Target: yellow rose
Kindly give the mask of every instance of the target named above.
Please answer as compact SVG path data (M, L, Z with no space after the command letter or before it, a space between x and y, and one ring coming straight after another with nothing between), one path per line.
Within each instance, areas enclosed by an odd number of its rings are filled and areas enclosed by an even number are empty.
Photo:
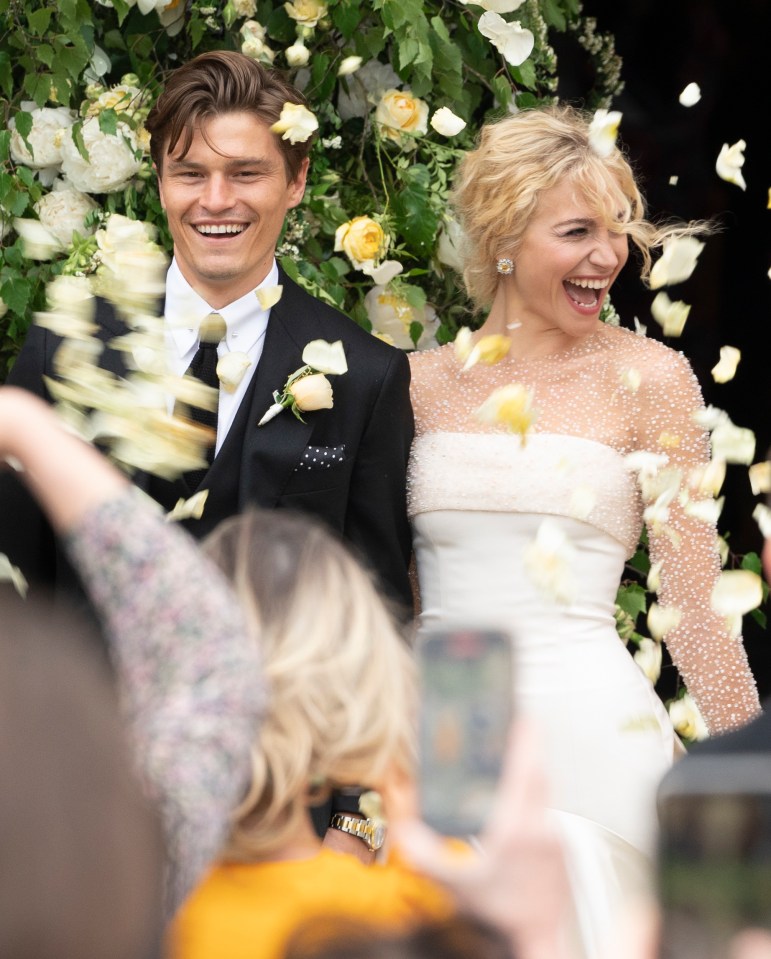
M294 2L288 2L284 4L285 9L288 15L299 24L309 27L315 27L318 23L327 13L327 4L316 0L294 0Z
M359 216L339 226L335 235L335 251L344 251L355 266L367 261L372 261L378 258L385 251L387 244L387 238L381 226L368 216Z
M423 134L427 132L429 107L426 102L414 96L408 91L400 91L391 88L383 94L376 110L375 119L380 124L382 135L398 141L402 139L402 133Z
M301 377L288 387L288 391L292 396L297 407L304 412L322 409L331 409L333 405L333 393L331 383L324 374L319 373Z

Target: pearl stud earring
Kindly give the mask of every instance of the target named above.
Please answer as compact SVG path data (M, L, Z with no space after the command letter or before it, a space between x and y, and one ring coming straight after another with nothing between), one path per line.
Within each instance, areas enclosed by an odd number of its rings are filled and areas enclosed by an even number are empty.
M498 274L506 276L511 274L514 269L514 261L509 257L498 257L496 264L496 269Z

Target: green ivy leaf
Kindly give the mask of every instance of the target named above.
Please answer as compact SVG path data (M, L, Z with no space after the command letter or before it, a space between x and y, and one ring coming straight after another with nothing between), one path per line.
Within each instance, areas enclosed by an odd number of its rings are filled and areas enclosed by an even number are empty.
M332 20L335 26L346 39L352 38L362 19L362 14L360 10L360 0L345 0L332 9Z
M32 130L33 120L31 112L20 110L14 116L15 127L30 153L34 158L34 150L28 138Z
M0 87L9 99L13 92L13 86L10 55L5 51L0 51Z
M616 604L636 622L638 615L646 613L647 607L647 591L639 584L632 583L620 586L616 598Z
M535 65L532 59L528 59L518 66L510 66L509 69L512 76L519 85L524 86L531 90L536 88L537 84L535 69Z
M27 13L27 20L30 32L34 36L42 36L48 28L53 13L53 9L49 7L43 7Z
M402 181L402 188L392 199L392 207L397 228L413 252L420 256L426 256L433 247L435 237L438 227L438 218L431 205L430 196L431 177L428 168L422 164L415 164L405 171Z
M20 314L25 312L31 296L32 289L32 285L24 276L18 275L13 275L0 284L0 296L10 311Z
M7 129L0 130L0 163L4 163L9 160L10 152L10 143L11 131Z
M78 120L73 125L70 132L73 140L80 154L86 162L90 162L90 158L82 134L83 120Z
M113 108L108 108L101 111L98 116L98 121L101 132L110 135L117 135L118 130L117 126L118 122L118 115Z
M755 552L748 552L742 556L740 565L742 569L749 570L759 575L762 573L762 564L759 555Z

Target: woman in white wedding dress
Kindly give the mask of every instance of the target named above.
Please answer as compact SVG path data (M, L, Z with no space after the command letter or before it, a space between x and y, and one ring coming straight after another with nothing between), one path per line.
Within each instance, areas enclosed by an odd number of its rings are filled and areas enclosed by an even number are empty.
M697 229L659 230L644 219L643 203L629 165L615 145L605 157L592 145L586 118L567 107L522 112L487 126L461 167L454 196L457 215L466 236L466 285L476 304L490 313L473 341L496 334L509 338L509 351L499 363L466 368L452 345L411 355L416 434L411 457L409 499L421 600L421 628L455 623L500 625L511 633L516 651L515 709L534 718L540 730L556 819L566 844L583 955L599 957L612 941L614 924L631 894L647 888L655 843L655 788L680 745L658 696L617 635L614 618L616 592L628 557L636 551L645 513L651 557L659 572L658 602L680 621L665 634L668 649L713 734L743 724L759 711L758 697L740 638L731 636L709 602L720 568L714 525L688 512L712 492L699 487L699 471L709 460L708 436L691 415L704 405L697 382L684 356L662 344L599 320L604 298L627 259L630 238L640 250L647 277L653 249L672 236L693 234ZM522 433L480 421L475 412L496 389L515 383L527 388L531 412L513 400L502 415Z

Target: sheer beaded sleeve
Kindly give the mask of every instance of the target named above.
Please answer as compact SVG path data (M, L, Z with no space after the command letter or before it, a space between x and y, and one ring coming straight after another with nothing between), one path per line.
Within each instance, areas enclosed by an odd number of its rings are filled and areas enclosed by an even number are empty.
M104 623L140 775L151 798L159 804L168 852L168 907L170 913L190 891L219 852L229 825L229 816L247 784L250 768L250 753L264 696L256 643L249 634L237 602L225 580L184 531L164 521L162 514L134 489L93 509L67 537L67 548Z
M711 498L712 493L694 488L699 471L709 460L708 434L693 421L693 413L704 406L699 385L686 359L675 351L661 349L650 352L654 362L649 366L640 389L639 448L669 457L659 476L664 482L643 497L647 507L645 515L652 563L660 564L659 605L680 611L679 624L668 632L665 641L673 660L713 734L741 726L759 712L759 699L740 636L732 638L722 618L711 609L711 592L721 572L715 523L693 516L688 505ZM670 478L679 479L680 495L659 500L657 494Z

